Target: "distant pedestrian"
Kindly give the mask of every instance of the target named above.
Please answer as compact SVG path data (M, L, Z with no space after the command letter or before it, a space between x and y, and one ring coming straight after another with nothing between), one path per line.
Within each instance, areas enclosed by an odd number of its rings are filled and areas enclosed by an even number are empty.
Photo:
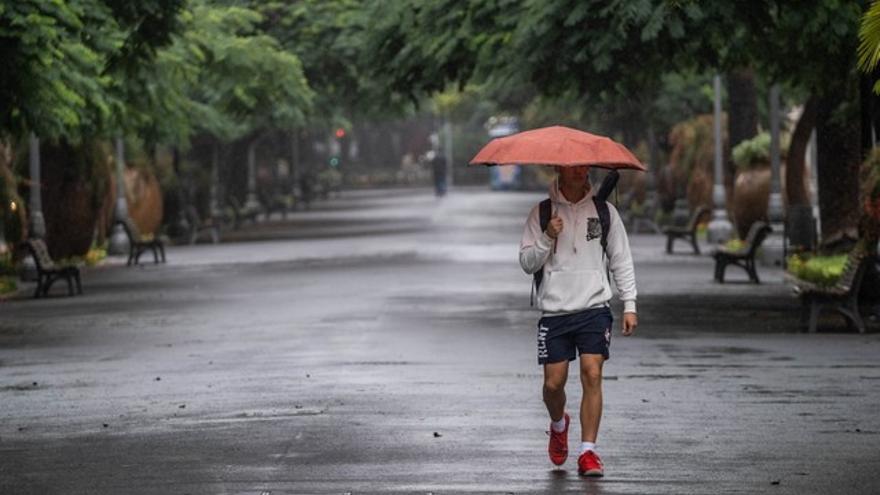
M436 196L441 197L445 195L447 187L447 176L446 157L438 152L432 150L427 152L426 159L430 165L432 170L434 187Z
M550 199L545 208L537 204L530 212L521 242L520 263L525 272L539 275L536 279L537 303L542 312L537 331L538 362L544 369L543 398L551 419L548 453L554 465L562 465L568 457L568 431L570 419L565 410L566 398L565 389L570 362L580 355L580 372L583 394L580 406L581 446L578 461L578 474L590 476L604 476L604 467L595 449L602 410L602 374L604 361L609 358L613 317L609 307L611 292L608 269L613 276L623 302L622 335L631 336L637 325L635 275L627 236L619 214L612 205L597 207L589 181L589 166L557 167L557 180L550 186Z

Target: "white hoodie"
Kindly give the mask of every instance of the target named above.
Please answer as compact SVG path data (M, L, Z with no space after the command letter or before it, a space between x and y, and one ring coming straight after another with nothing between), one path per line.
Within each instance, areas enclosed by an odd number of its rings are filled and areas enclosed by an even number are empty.
M537 294L538 307L547 315L567 314L607 305L613 295L607 278L600 237L601 227L592 197L593 190L575 205L569 202L558 189L556 180L550 186L551 211L563 220L563 228L554 245L554 240L541 230L538 204L531 210L525 226L520 249L520 263L525 273L532 274L543 268L543 280ZM619 214L614 206L609 203L610 229L607 238L607 253L610 269L624 305L624 312L636 312L636 289L634 271L627 235Z

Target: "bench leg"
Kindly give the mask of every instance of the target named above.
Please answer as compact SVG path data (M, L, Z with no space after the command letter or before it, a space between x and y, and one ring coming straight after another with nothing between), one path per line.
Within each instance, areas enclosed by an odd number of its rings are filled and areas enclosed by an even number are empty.
M756 266L753 258L746 261L746 268L750 278L750 280L757 284L761 284L756 270Z
M666 253L670 255L673 251L673 245L674 237L670 235L667 235Z
M811 305L808 297L804 296L801 296L801 304L800 325L804 332L809 330L810 309Z
M716 259L716 276L715 278L718 283L724 283L724 279L727 265L728 263L724 257Z
M847 319L847 323L854 328L860 333L866 333L866 329L858 307L858 300L856 295L855 297L851 297L842 305L837 310Z
M46 275L42 287L41 293L43 297L48 297L49 292L52 286L57 279L58 276Z
M43 286L44 282L44 276L39 274L38 275L37 286L34 293L33 298L39 298L42 293Z
M808 333L817 333L817 328L818 317L821 307L819 301L814 298L811 298L810 303L810 311L808 329Z
M159 249L161 258L161 262L164 263L166 263L166 258L165 254L164 245L160 244L158 245Z

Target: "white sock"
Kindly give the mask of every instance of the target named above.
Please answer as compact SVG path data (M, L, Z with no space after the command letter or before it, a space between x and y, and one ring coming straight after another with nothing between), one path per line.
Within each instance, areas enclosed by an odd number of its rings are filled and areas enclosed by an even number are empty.
M565 418L564 416L558 421L551 421L551 429L555 432L560 433L564 431L565 429Z
M581 447L581 451L580 453L581 455L589 450L591 450L595 452L596 448L596 444L593 442L582 442Z

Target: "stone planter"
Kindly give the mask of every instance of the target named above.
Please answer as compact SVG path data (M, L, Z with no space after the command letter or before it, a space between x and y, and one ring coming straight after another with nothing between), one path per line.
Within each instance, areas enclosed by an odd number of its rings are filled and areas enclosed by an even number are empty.
M769 200L771 172L769 165L760 165L754 168L738 171L735 178L731 211L736 232L740 239L744 239L751 225L756 221L766 219Z
M85 255L91 246L103 198L106 191L110 170L107 150L100 143L92 142L75 146L63 142L59 143L46 143L41 146L41 186L43 211L46 227L46 240L52 257L57 259Z
M163 217L163 199L162 190L158 180L153 172L144 168L127 168L124 173L125 186L128 214L142 235L158 235ZM107 196L105 197L102 216L104 220L105 232L109 232L114 218L116 179L114 174L110 179L110 185Z

